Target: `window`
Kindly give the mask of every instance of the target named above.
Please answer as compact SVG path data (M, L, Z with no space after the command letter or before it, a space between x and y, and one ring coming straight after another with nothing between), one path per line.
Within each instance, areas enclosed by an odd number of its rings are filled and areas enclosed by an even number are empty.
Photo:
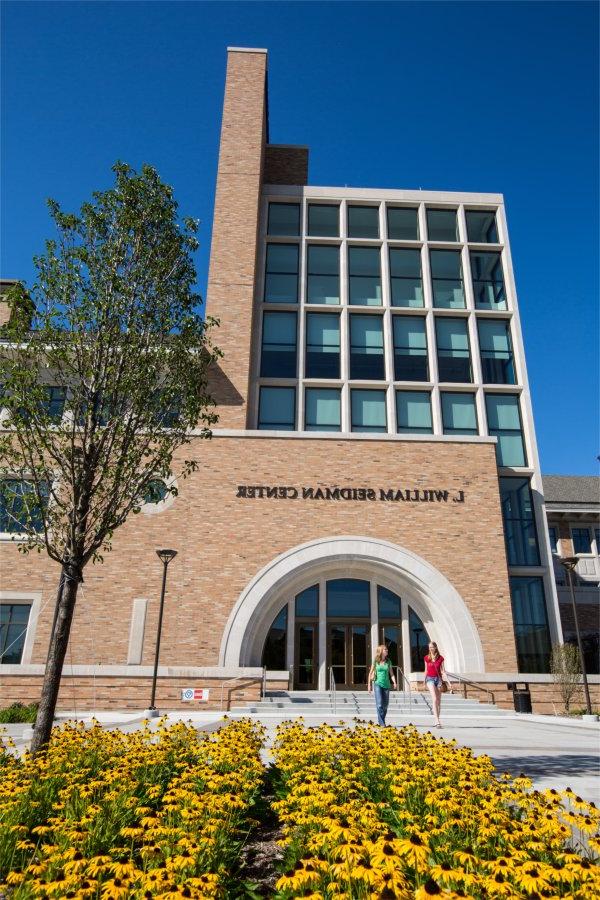
M402 208L388 207L387 211L388 233L388 239L393 240L419 240L418 211L416 208Z
M282 671L286 669L287 616L287 606L285 606L275 618L268 633L263 650L262 661L262 666L271 671Z
M465 301L462 276L461 255L460 251L446 250L430 250L430 258L433 294L433 306L440 308L465 308Z
M340 389L318 388L307 388L305 392L305 431L341 431L341 412Z
M46 386L45 389L47 396L43 404L43 412L51 419L58 422L62 419L66 397L66 389L61 386Z
M391 289L391 305L398 307L423 307L424 303L422 284L421 261L421 251L417 249L401 248L390 248L389 254Z
M0 608L0 664L21 664L31 606L20 603L1 603Z
M295 614L296 618L318 618L319 590L319 585L313 585L295 596Z
M281 236L297 236L300 232L300 208L298 204L280 203L269 203L267 234Z
M385 380L385 366L383 340L383 321L380 316L353 314L350 318L350 378L354 380Z
M295 424L295 387L261 387L260 391L258 428L276 430L294 430Z
M507 307L501 256L500 252L476 251L470 251L470 257L474 296L476 308L499 310L505 310Z
M396 400L397 428L398 433L416 433L429 434L433 433L431 406L431 398L429 392L421 391L396 391Z
M511 576L510 581L512 606L519 672L534 673L545 673L549 671L550 653L551 649L543 582L541 577Z
M428 369L427 342L424 318L409 316L393 316L394 363L394 378L398 381L428 381L429 375Z
M5 478L0 481L0 533L17 534L32 530L39 533L43 531L45 507L48 501L48 486L43 483L39 484L42 495L40 504L36 498L34 487L32 483L26 480Z
M489 435L497 436L498 440L496 450L498 466L525 466L527 463L522 433L519 405L519 400L516 395L486 394L486 405Z
M382 390L361 390L353 389L351 393L351 427L353 432L370 432L379 433L387 431L386 401L386 392Z
M148 484L144 496L144 503L155 505L163 501L169 494L166 484L160 479L153 479Z
M478 319L479 342L483 379L484 383L493 384L516 384L513 352L510 334L510 326L508 320Z
M284 303L296 303L298 298L298 270L299 248L297 244L268 244L267 249L265 284L265 291L264 296L265 302Z
M552 553L558 553L558 529L554 526L550 526L548 530L549 534L550 546Z
M435 241L454 242L458 241L457 218L456 210L436 209L427 209L427 221L428 237L429 241Z
M478 429L474 395L469 393L459 393L441 392L442 417L444 434L469 435L478 435Z
M310 236L331 237L339 237L339 206L335 205L317 204L309 204L308 209L308 233Z
M355 617L362 618L370 618L370 585L368 581L347 578L328 580L326 587L327 609L327 618L351 618Z
M414 672L422 672L424 668L424 656L427 654L430 637L425 627L423 622L413 609L409 607L409 624L410 642L411 670Z
M478 211L466 210L467 237L469 242L478 243L498 243L498 235L496 223L496 216L494 211Z
M336 379L340 377L340 322L339 315L320 313L308 313L306 319L306 345L305 374L307 378Z
M339 250L338 246L309 245L307 249L307 293L306 302L318 304L340 304Z
M500 478L499 482L504 529L508 562L512 566L535 566L540 565L540 559L531 490L529 480L525 478Z
M377 586L378 606L378 613L379 619L399 619L401 616L401 600L399 596L390 590L380 585Z
M379 207L357 206L348 206L348 237L353 238L379 239Z
M378 248L366 247L349 247L348 252L349 282L349 303L356 305L382 305L380 264L380 252Z
M435 319L439 381L468 383L472 381L472 375L469 342L466 319L439 317Z
M572 527L571 531L573 542L574 554L592 554L591 535L589 528L581 527Z
M296 313L286 312L268 312L263 313L262 351L260 377L296 378Z

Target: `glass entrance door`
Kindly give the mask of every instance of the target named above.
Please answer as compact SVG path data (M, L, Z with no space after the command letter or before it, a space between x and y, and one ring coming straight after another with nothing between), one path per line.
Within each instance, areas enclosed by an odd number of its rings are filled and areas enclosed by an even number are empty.
M328 627L328 655L329 665L332 669L337 689L356 690L366 689L370 662L369 629L368 624L344 623L330 623Z
M318 662L318 625L314 623L296 623L296 639L295 643L296 655L294 686L297 689L311 690L316 689Z

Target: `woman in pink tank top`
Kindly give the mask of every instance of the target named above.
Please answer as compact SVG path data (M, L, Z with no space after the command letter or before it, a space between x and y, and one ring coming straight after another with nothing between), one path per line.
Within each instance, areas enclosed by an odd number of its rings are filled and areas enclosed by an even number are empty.
M432 697L433 708L433 712L435 719L435 727L441 727L440 714L442 686L447 677L444 667L444 658L440 653L436 643L430 641L428 655L424 657L425 668L424 672L425 678L425 683ZM451 685L447 684L451 693L452 693Z

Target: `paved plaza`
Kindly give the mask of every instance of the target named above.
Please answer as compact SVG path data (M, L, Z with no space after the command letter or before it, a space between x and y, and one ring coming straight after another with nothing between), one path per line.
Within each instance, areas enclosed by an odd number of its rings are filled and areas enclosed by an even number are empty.
M420 720L415 724L420 732L431 730L446 740L455 738L459 745L471 747L476 754L489 754L499 771L507 771L514 775L523 773L532 779L535 787L563 789L569 786L583 798L600 803L600 725L546 716L524 715L505 713L493 717L473 716L449 719L441 730L432 728L432 723ZM201 731L211 731L221 727L226 721L221 712L179 712L167 714L168 722L190 721ZM113 713L96 713L103 727L132 731L142 727L143 716ZM2 726L15 742L18 751L23 751L30 743L26 737L32 726L19 724ZM341 727L355 724L355 719L330 716L306 717L305 723L315 725L324 722ZM265 716L253 715L267 727L265 762L269 762L270 754L269 749L275 736L276 723ZM394 726L409 723L395 721ZM232 717L238 718L241 713L237 712ZM156 727L157 720L153 720L152 727Z

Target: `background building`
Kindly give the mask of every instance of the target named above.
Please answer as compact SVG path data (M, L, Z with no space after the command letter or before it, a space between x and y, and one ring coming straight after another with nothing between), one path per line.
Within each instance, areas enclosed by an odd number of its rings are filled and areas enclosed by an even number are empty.
M550 648L562 632L502 195L308 186L308 149L269 144L266 87L266 50L229 49L206 309L221 320L218 342L225 355L212 381L220 419L211 442L196 442L200 469L179 486L179 496L149 504L120 530L105 564L88 570L78 603L60 702L63 707L145 706L148 698L160 573L154 550L167 540L179 553L170 570L161 655L159 703L177 707L182 687L212 687L210 703L218 705L221 685L236 677L236 694L255 697L265 665L271 685L324 689L333 675L338 687L363 689L374 647L385 639L395 664L416 681L428 638L438 641L449 671L493 687L500 702L511 703L506 682L528 679L538 709L552 703L553 687L547 673ZM9 526L0 547L5 648L1 700L34 699L39 693L58 578L56 567L41 557L19 557Z

